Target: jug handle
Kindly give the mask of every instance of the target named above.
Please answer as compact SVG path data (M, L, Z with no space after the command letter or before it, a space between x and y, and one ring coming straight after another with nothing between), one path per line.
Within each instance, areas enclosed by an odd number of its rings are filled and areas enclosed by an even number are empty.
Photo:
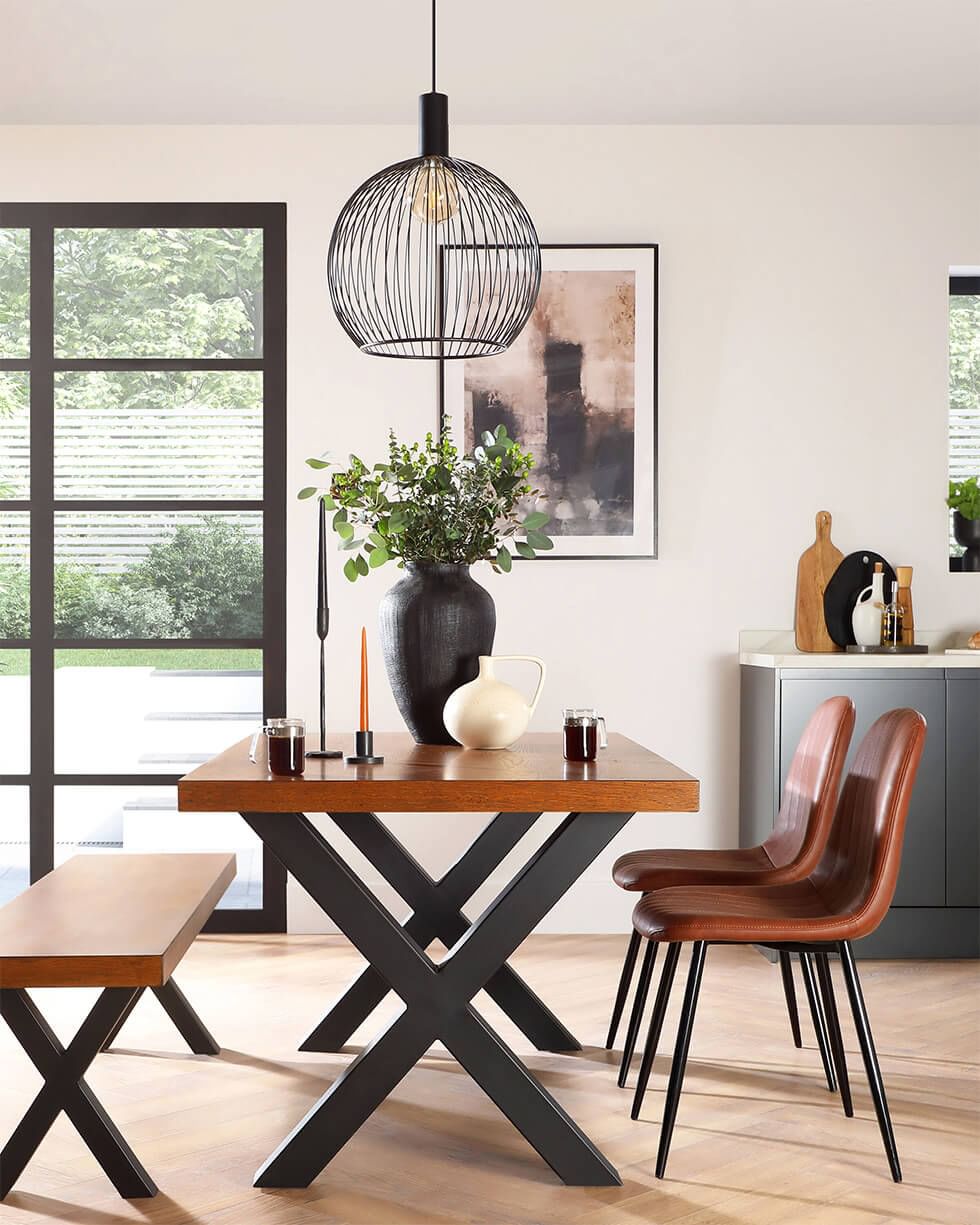
M539 680L534 693L528 705L529 719L533 714L540 698L546 676L546 666L543 660L539 657L527 655L495 655L491 657L494 661L509 661L530 662L536 664L540 670Z
M861 590L856 599L855 604L855 608L856 606L865 602L865 597L870 596L873 591L873 585L869 585L862 590Z

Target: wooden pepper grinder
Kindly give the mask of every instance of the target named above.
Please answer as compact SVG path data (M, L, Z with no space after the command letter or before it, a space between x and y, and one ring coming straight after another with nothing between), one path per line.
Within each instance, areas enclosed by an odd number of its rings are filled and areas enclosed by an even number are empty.
M899 566L895 568L898 585L897 601L904 611L902 626L902 645L914 645L915 640L914 635L913 608L912 602L911 587L913 568L909 566Z

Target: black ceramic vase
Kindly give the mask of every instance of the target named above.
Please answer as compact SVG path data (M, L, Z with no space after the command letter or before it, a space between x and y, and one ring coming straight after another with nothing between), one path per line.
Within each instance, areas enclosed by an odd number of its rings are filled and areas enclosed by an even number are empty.
M969 519L963 516L959 511L955 511L953 516L954 522L954 534L956 541L966 549L962 559L962 567L964 571L975 572L980 571L980 519Z
M407 574L388 591L379 609L381 642L388 679L403 720L419 744L456 744L445 728L442 715L445 702L457 688L478 676L478 656L491 654L495 631L495 608L491 595L471 578L467 565L420 562L407 562Z

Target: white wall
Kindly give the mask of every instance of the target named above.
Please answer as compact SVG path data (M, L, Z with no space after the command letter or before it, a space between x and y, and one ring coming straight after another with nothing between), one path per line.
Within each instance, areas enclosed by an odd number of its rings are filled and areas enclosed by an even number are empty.
M516 566L511 576L480 575L498 602L497 650L541 654L550 663L549 685L533 726L553 728L561 704L595 702L614 726L679 763L702 779L702 811L695 816L640 815L549 918L550 930L621 930L630 905L607 881L612 855L635 845L733 845L737 835L737 634L740 629L790 627L796 558L812 539L814 512L830 509L839 548L872 547L915 569L916 624L925 629L980 627L980 577L946 572L946 275L950 264L980 264L980 132L977 128L649 127L457 128L453 150L495 170L516 188L546 241L661 243L660 560L550 563ZM322 263L333 220L350 190L372 171L415 150L410 128L182 128L0 128L0 197L7 200L286 200L289 211L289 488L308 483L303 458L326 449L375 456L390 424L412 437L435 424L435 370L422 363L382 361L357 354L331 316ZM400 726L383 678L375 628L377 602L396 573L383 571L352 589L335 576L329 660L335 726L353 725L357 630L364 621L373 637L373 721L379 730ZM288 612L290 713L315 716L315 644L312 615L315 537L312 507L291 502ZM399 818L399 827L424 862L439 871L472 833L476 817ZM320 918L300 890L290 891L290 924L301 931Z

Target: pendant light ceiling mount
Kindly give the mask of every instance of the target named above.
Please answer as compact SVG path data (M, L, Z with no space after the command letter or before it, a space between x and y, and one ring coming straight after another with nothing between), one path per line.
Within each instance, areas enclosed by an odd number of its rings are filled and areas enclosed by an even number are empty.
M540 249L534 226L523 204L507 185L482 166L449 156L448 97L436 90L436 3L432 0L432 89L419 98L419 156L384 168L361 185L344 205L333 230L327 260L327 278L334 310L345 331L363 352L379 356L432 359L491 356L507 349L527 322L537 297L541 272Z

